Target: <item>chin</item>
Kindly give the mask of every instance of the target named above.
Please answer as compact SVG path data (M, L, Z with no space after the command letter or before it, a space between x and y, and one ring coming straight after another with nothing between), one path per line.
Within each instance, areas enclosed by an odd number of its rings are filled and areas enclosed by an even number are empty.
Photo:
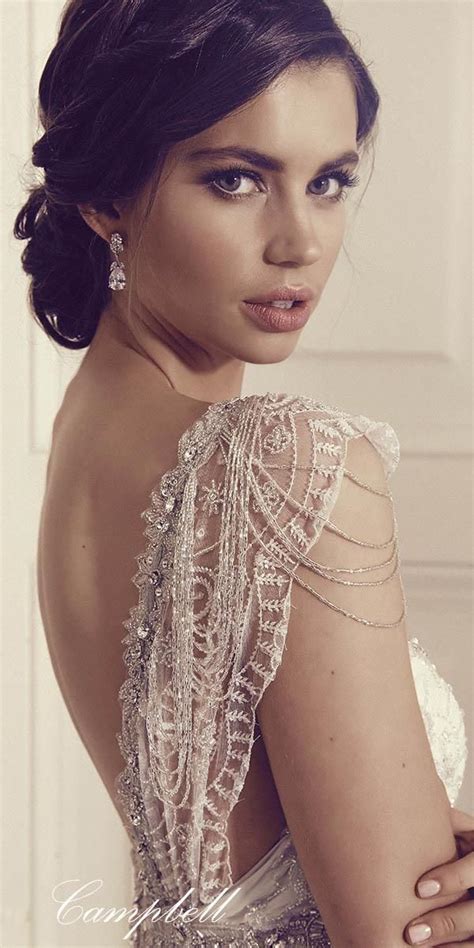
M247 363L257 365L267 365L278 364L286 361L292 354L296 347L298 340L296 333L292 333L292 339L288 338L290 334L286 334L287 339L282 339L282 334L275 340L271 346L263 344L260 351L257 351L255 346L246 354L238 357ZM264 334L267 336L273 334Z

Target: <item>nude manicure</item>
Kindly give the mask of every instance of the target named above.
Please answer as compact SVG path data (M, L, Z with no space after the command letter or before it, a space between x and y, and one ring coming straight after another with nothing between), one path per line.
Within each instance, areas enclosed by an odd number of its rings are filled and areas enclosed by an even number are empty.
M433 879L428 879L430 880L425 880L419 883L418 887L417 887L419 895L424 898L433 896L439 893L441 886L439 882Z

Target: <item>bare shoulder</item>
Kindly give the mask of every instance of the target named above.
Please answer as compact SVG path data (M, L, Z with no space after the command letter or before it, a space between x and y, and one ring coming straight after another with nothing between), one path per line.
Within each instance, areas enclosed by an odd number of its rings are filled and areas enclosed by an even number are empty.
M437 775L414 686L405 621L398 621L403 611L403 589L399 570L390 558L393 549L394 513L382 457L365 435L348 440L344 476L328 523L308 555L315 565L338 569L332 576L301 565L296 573L313 591L293 581L285 651L275 677L261 699L257 713L277 790L302 868L321 911L335 948L346 946L404 945L402 932L409 919L420 913L414 888L417 878L430 868L455 856L447 799Z
M146 524L140 515L149 507L151 492L157 488L164 473L176 466L178 440L199 414L199 408L183 399L136 390L114 392L74 386L69 391L56 420L48 466L46 487L43 504L40 552L42 566L52 578L65 562L77 588L81 576L84 582L83 603L95 601L91 614L83 615L82 623L91 627L100 613L103 624L105 604L108 602L106 620L115 621L118 627L134 601L135 589L129 582L136 570L135 556L144 550L147 542L144 535ZM92 577L94 586L93 593L87 584ZM96 592L101 589L100 601ZM51 579L50 590L55 588ZM69 575L66 584L70 589Z
M111 499L115 494L119 497L124 490L139 494L176 463L178 442L181 436L207 408L208 403L201 403L176 392L139 381L138 376L128 375L118 380L102 379L90 374L82 376L79 371L70 384L54 425L53 446L71 465L78 464L82 470L87 472L89 485L95 492Z
M162 398L138 388L133 389L84 386L80 384L71 384L55 421L42 511L38 561L50 602L55 601L58 575L64 576L63 587L74 595L74 612L80 628L102 637L106 626L121 631L121 622L135 602L136 590L129 581L136 570L135 556L146 549L145 524L141 514L148 508L151 493L158 485L163 474L175 466L177 458L177 443L184 430L194 421L195 407L184 400L171 398L165 393ZM65 625L61 612L58 616L58 630Z

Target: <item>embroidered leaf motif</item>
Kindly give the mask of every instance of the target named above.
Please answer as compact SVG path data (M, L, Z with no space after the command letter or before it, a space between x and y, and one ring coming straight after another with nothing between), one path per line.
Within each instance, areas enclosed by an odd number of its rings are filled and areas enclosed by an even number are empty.
M280 574L276 570L264 572L263 574L261 570L259 572L259 583L263 584L272 585L282 585L284 581Z
M320 418L311 418L310 423L312 430L321 434L328 438L332 438L336 437L340 439L342 438L342 434L337 428L337 427L330 424Z
M341 445L328 442L321 442L316 445L316 452L320 453L335 457L340 457L342 450Z
M314 469L316 473L320 474L321 476L334 478L337 474L339 470L339 465L327 466L321 466L317 465Z
M266 620L262 620L261 624L261 628L263 632L268 632L270 633L274 631L277 626L278 621L268 619ZM264 648L264 644L261 644L260 648Z
M235 711L228 711L228 718L232 721L237 720L241 721L250 722L250 716L246 712L237 710Z
M266 599L265 602L265 609L271 611L278 612L281 608L283 600L281 599Z
M291 522L289 525L289 531L292 539L298 543L302 549L308 544L308 536L305 530L297 523Z

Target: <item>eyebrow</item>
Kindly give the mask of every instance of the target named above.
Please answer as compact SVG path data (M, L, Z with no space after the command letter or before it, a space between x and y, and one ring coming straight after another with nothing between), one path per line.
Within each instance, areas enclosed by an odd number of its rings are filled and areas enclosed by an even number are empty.
M227 157L233 157L247 162L265 170L280 172L284 172L286 166L282 161L259 151L235 146L228 146L215 149L209 148L198 149L185 156L185 160L192 162L205 158L223 159ZM359 154L351 150L323 163L315 173L319 175L347 164L356 165L359 161Z

